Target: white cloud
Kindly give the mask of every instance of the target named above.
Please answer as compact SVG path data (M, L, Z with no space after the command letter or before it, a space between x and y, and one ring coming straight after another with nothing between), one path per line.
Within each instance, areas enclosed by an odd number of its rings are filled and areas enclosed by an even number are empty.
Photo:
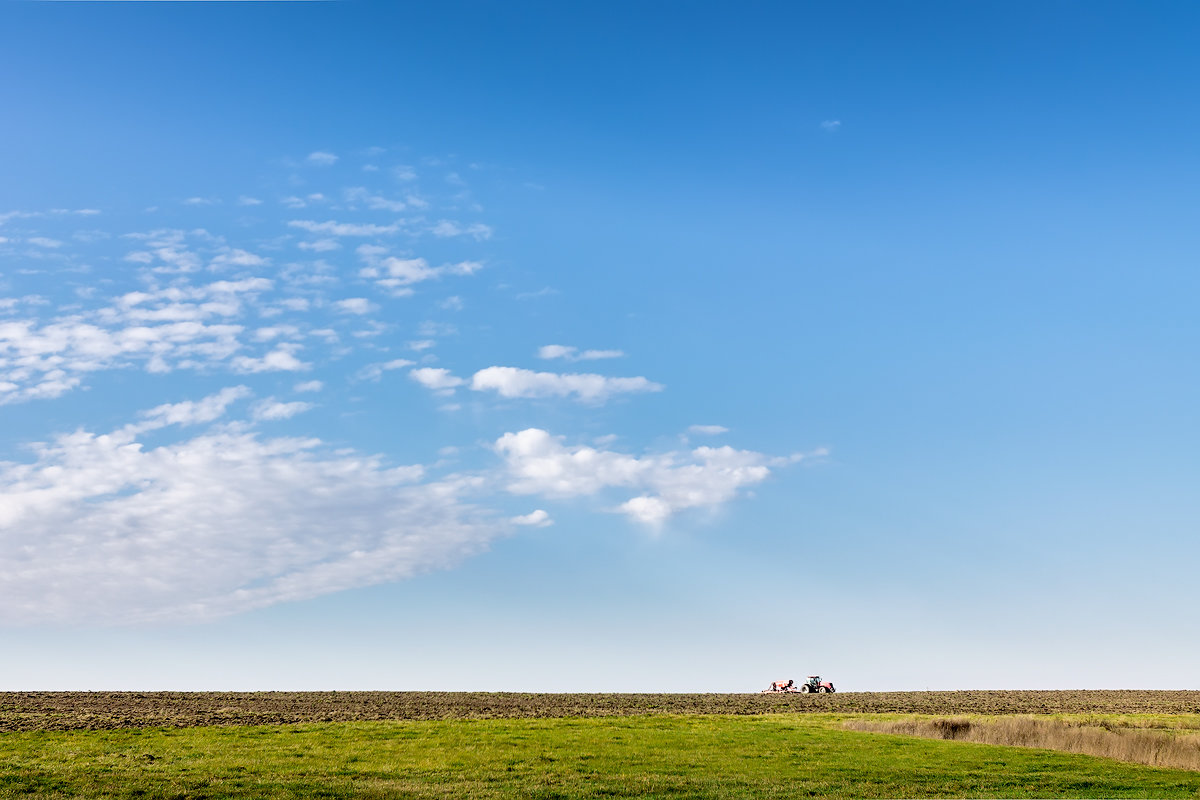
M509 520L513 525L533 527L544 527L552 525L553 521L545 510L541 509L537 509L529 514L513 517Z
M276 421L290 418L313 408L314 404L300 401L286 402L279 401L274 398L268 398L254 405L252 412L253 419L260 421Z
M575 346L555 345L546 345L539 348L537 356L544 360L561 359L572 361L609 359L625 357L625 352L618 350L591 350L579 351Z
M458 331L457 326L450 323L441 323L430 320L425 320L419 324L417 330L418 334L424 337L436 337L457 335Z
M507 525L463 502L463 494L478 485L474 479L455 478L425 482L420 466L392 466L375 457L345 451L329 452L317 439L265 438L236 427L214 430L168 445L148 448L129 427L103 435L81 430L37 445L33 463L0 463L0 622L14 625L207 619L352 588L401 579L429 569L446 567L481 549Z
M582 445L570 447L544 430L533 428L514 433L507 433L495 442L495 449L505 459L508 477L507 490L515 494L560 497L595 495L605 490L622 489L639 493L612 509L647 524L658 525L675 512L692 508L711 508L732 500L741 488L764 481L770 475L770 466L782 466L794 459L776 459L757 452L722 448L699 447L687 453L670 452L639 457Z
M205 397L198 401L185 401L177 403L160 405L141 414L144 421L128 426L123 430L127 433L136 434L173 425L194 425L213 421L223 416L231 404L252 394L247 386L227 387L216 394Z
M209 265L211 269L217 270L229 267L245 267L262 266L269 262L262 257L237 248L223 248L220 252L212 258Z
M409 287L414 284L438 278L444 275L456 275L469 276L483 268L482 263L475 261L465 261L433 267L423 258L378 257L386 250L376 246L360 246L357 251L367 265L359 270L359 277L373 279L377 285L396 294L411 293Z
M577 348L571 346L557 345L546 345L539 348L537 355L539 359L549 360L563 358L567 358L574 354Z
M340 249L341 245L336 240L327 238L309 242L301 242L297 245L300 249L315 252L327 252Z
M306 160L309 164L319 166L331 166L336 163L339 159L337 155L327 152L319 151L308 154Z
M363 205L372 210L379 210L397 212L405 210L407 206L405 202L400 200L390 199L382 195L372 193L364 187L354 187L344 191L345 196L348 202Z
M361 237L393 234L399 231L402 224L398 221L388 225L381 225L369 223L353 223L339 222L332 220L321 222L306 220L289 220L288 226L304 230L312 233L346 237Z
M825 131L829 133L836 133L840 128L843 123L839 120L825 120L820 123L820 127Z
M300 329L296 326L292 325L278 325L274 326L260 327L253 332L252 338L257 342L263 342L270 341L281 338L298 338L301 333Z
M197 271L203 265L200 257L190 249L189 239L207 241L206 232L198 231L189 232L175 229L161 229L147 233L127 234L126 237L144 242L147 249L128 254L125 259L137 263L151 264L157 261L161 263L152 270L161 273L184 273Z
M322 391L324 387L324 383L318 379L309 381L298 383L293 387L293 390L299 393L309 393Z
M532 371L513 367L495 366L476 371L471 381L471 388L476 391L496 391L501 397L516 398L572 397L582 402L601 403L613 395L627 393L658 392L665 387L642 377L608 377L595 374L564 374Z
M243 195L239 197L237 203L241 206L254 206L261 205L263 201L258 198Z
M236 295L215 293L211 287L200 287L191 298L201 302L175 302L183 290L164 290L154 293L132 293L90 317L74 314L43 323L29 319L7 320L0 325L0 405L19 401L57 397L80 385L87 374L101 370L141 365L150 372L166 372L176 368L195 368L219 363L235 354L242 347L237 338L244 330L241 325L205 323L208 316L226 316L240 307Z
M395 359L390 361L381 363L370 364L360 370L357 375L359 379L375 381L379 380L384 372L399 369L413 365L416 362L406 359Z
M364 260L371 264L378 256L388 253L388 248L379 245L369 244L360 244L354 251Z
M294 354L298 346L291 344L282 344L258 359L247 356L239 356L233 359L231 363L235 370L242 373L256 373L274 371L301 371L311 368L311 364L300 361Z
M457 387L463 385L466 381L451 374L448 369L426 367L412 370L409 374L411 378L427 388L442 393L450 393Z
M63 243L61 241L50 238L38 236L27 238L28 243L29 243L42 248L55 249L62 247Z
M474 274L483 268L483 263L475 261L463 261L446 265L440 268L443 272L448 274L469 276Z
M440 238L446 238L462 236L469 236L477 240L483 240L491 237L493 230L490 226L481 223L465 224L449 220L441 220L430 229L431 233Z
M379 266L365 267L359 273L361 277L378 278L377 283L388 287L411 284L431 279L439 274L438 270L429 266L424 258L411 258L405 259L394 257L389 257L379 262Z
M349 298L336 301L333 304L338 311L344 313L359 315L367 314L378 309L378 307L365 298Z
M609 350L585 350L578 354L577 360L594 360L618 358L623 358L626 354L620 350L611 349Z
M702 425L698 424L689 426L688 432L697 435L718 435L726 433L730 430L724 426L716 425Z

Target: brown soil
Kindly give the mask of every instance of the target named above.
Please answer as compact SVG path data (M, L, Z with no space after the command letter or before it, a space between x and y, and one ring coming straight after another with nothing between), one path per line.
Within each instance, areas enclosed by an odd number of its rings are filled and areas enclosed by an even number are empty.
M854 713L988 714L1105 713L1200 713L1200 691L962 691L936 692L839 693L831 695L772 694L544 694L457 692L264 692L257 693L169 692L0 692L0 731L247 725L384 720L581 717L670 714L745 714L815 712Z

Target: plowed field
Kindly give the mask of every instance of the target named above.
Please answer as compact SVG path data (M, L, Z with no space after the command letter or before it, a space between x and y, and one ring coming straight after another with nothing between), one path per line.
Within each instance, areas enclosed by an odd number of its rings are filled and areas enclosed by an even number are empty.
M831 695L765 694L570 694L391 692L136 693L116 692L0 692L0 731L33 730L70 730L227 725L254 725L381 720L586 717L687 714L856 713L981 714L1200 714L1200 691L960 691L936 692L839 693Z

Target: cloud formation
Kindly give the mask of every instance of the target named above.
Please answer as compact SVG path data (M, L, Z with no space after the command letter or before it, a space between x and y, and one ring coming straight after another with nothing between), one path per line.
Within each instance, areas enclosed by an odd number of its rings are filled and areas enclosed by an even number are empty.
M432 466L396 466L386 458L333 447L320 436L274 438L266 432L335 426L341 416L384 414L370 422L421 425L414 383L441 397L470 396L473 422L490 426L485 442L507 429L491 415L515 406L496 399L567 400L585 407L666 388L650 379L490 366L471 373L433 365L461 350L444 337L492 336L504 310L488 305L556 294L558 290L446 296L442 290L470 291L471 278L483 270L490 225L445 217L471 208L460 174L446 175L449 203L424 194L408 167L388 173L381 188L315 185L344 173L342 169L300 169L294 196L223 194L230 202L172 202L145 211L157 221L136 232L63 230L92 210L0 213L3 292L0 301L0 405L52 399L85 387L106 404L131 396L156 397L115 431L81 419L75 434L33 433L32 457L0 462L0 624L96 620L108 622L208 618L406 576L452 564L508 531L554 524L542 507L513 517L511 495L581 500L655 528L685 509L716 509L788 461L727 447L636 455L610 450L616 437L592 437L590 446L574 446L540 428L528 428L473 448L434 441ZM565 364L621 358L624 351L553 344L538 348L537 357ZM167 377L187 370L186 381L237 383L199 399L177 401L181 382ZM143 372L133 391L120 390L95 376L112 369ZM339 157L319 150L289 166L334 167ZM456 475L431 477L429 473L481 458ZM724 434L723 426L695 425L688 434ZM410 379L370 385L401 369ZM186 223L201 211L211 230ZM555 413L567 418L578 407L564 402ZM303 220L287 208L319 209ZM221 212L233 215L233 223L219 229ZM355 184L371 181L355 169ZM473 321L464 309L484 311Z
M608 509L655 528L680 510L717 507L768 476L772 467L793 461L725 447L638 456L587 446L572 446L536 427L501 436L492 447L503 463L478 472L431 478L422 465L390 465L382 457L329 448L317 437L264 437L248 419L225 421L233 408L252 395L246 386L232 386L198 400L163 404L140 414L138 421L103 434L81 429L34 445L31 463L0 462L0 624L21 625L55 622L121 623L213 618L274 604L407 577L424 570L448 567L515 527L543 527L554 523L544 508L506 519L478 504L497 486L512 494L562 499L622 492L626 497ZM250 406L250 419L268 422L292 417L312 406L269 397ZM147 435L179 434L198 425L207 429L166 444L150 445Z
M514 517L510 520L514 525L530 527L546 527L552 525L553 521L545 510L538 509L528 514Z
M469 276L474 274L482 268L482 263L475 261L465 261L433 267L423 258L380 257L384 248L367 246L358 248L358 252L367 265L359 270L359 276L371 280L378 286L397 296L403 296L412 293L411 285L439 278L446 275Z
M624 357L625 353L620 350L611 349L605 350L592 349L581 351L576 347L560 345L547 345L540 347L537 354L539 358L544 360L561 359L572 361L608 359Z
M318 166L331 166L339 160L338 156L332 153L321 151L316 151L307 156L306 161L310 164Z
M608 489L621 489L638 492L612 509L643 523L656 526L682 509L711 508L733 499L741 488L761 482L769 476L772 466L781 466L797 459L777 459L760 453L724 447L699 447L687 453L672 452L639 457L583 445L568 446L544 429L530 428L514 433L506 433L495 442L495 451L504 458L507 475L506 489L515 494L565 498L597 494Z
M395 256L380 242L407 229L402 219L386 224L364 220L276 220L286 231L236 242L203 228L166 226L115 235L95 231L52 239L23 229L19 241L41 245L42 256L62 263L93 258L76 250L110 238L120 252L98 259L117 257L129 266L112 274L119 277L79 288L66 302L28 301L29 296L0 297L0 405L56 398L89 384L90 377L102 371L136 369L160 376L180 370L248 375L307 371L342 356L353 347L366 347L388 327L375 317L386 314L388 299L413 295L417 284L444 277L471 277L483 267L480 260L462 259L434 266L418 255ZM314 256L339 250L342 236L366 239L356 250L365 265L360 276ZM0 224L20 225L94 215L92 210L7 213L0 215ZM372 210L388 210L389 199L361 188L346 193ZM338 289L353 281L357 291L377 291L374 296L338 296ZM326 194L312 191L297 203L328 203ZM241 194L239 209L264 203ZM280 255L291 242L302 260ZM414 235L430 225L419 218L410 226ZM403 202L418 207L429 203L413 194ZM310 161L330 164L330 154L315 153ZM321 238L297 240L296 232L319 234ZM102 289L119 286L127 284L106 297ZM456 297L446 307L462 306ZM374 278L364 287L360 277Z
M519 368L503 366L494 366L477 371L471 379L471 389L478 391L493 391L504 398L530 398L569 397L585 403L602 403L615 394L658 392L664 389L663 385L650 381L644 377L608 377L595 374L564 374L532 371Z
M719 435L729 432L728 428L718 425L709 425L695 424L688 427L688 433L698 435Z
M411 378L427 388L440 392L448 392L464 384L464 380L451 374L448 369L427 367L413 370L409 373Z
M0 623L20 625L66 621L126 622L212 618L277 603L407 577L423 570L445 567L484 547L508 525L463 501L480 480L460 477L426 480L421 466L390 466L380 458L342 451L332 453L316 438L265 438L237 423L170 444L149 448L138 437L151 427L208 422L246 393L236 388L194 403L160 407L144 414L144 422L102 435L82 430L36 445L33 464L0 463Z

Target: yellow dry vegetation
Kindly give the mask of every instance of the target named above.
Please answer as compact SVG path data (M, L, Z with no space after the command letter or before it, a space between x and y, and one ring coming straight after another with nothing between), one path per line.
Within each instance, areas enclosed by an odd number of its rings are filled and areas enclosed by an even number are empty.
M845 729L1000 745L1044 749L1092 755L1131 763L1200 771L1200 735L1161 725L1147 727L1145 721L1105 719L1092 716L1083 719L1022 717L970 718L956 717L877 720L858 719L844 722Z

